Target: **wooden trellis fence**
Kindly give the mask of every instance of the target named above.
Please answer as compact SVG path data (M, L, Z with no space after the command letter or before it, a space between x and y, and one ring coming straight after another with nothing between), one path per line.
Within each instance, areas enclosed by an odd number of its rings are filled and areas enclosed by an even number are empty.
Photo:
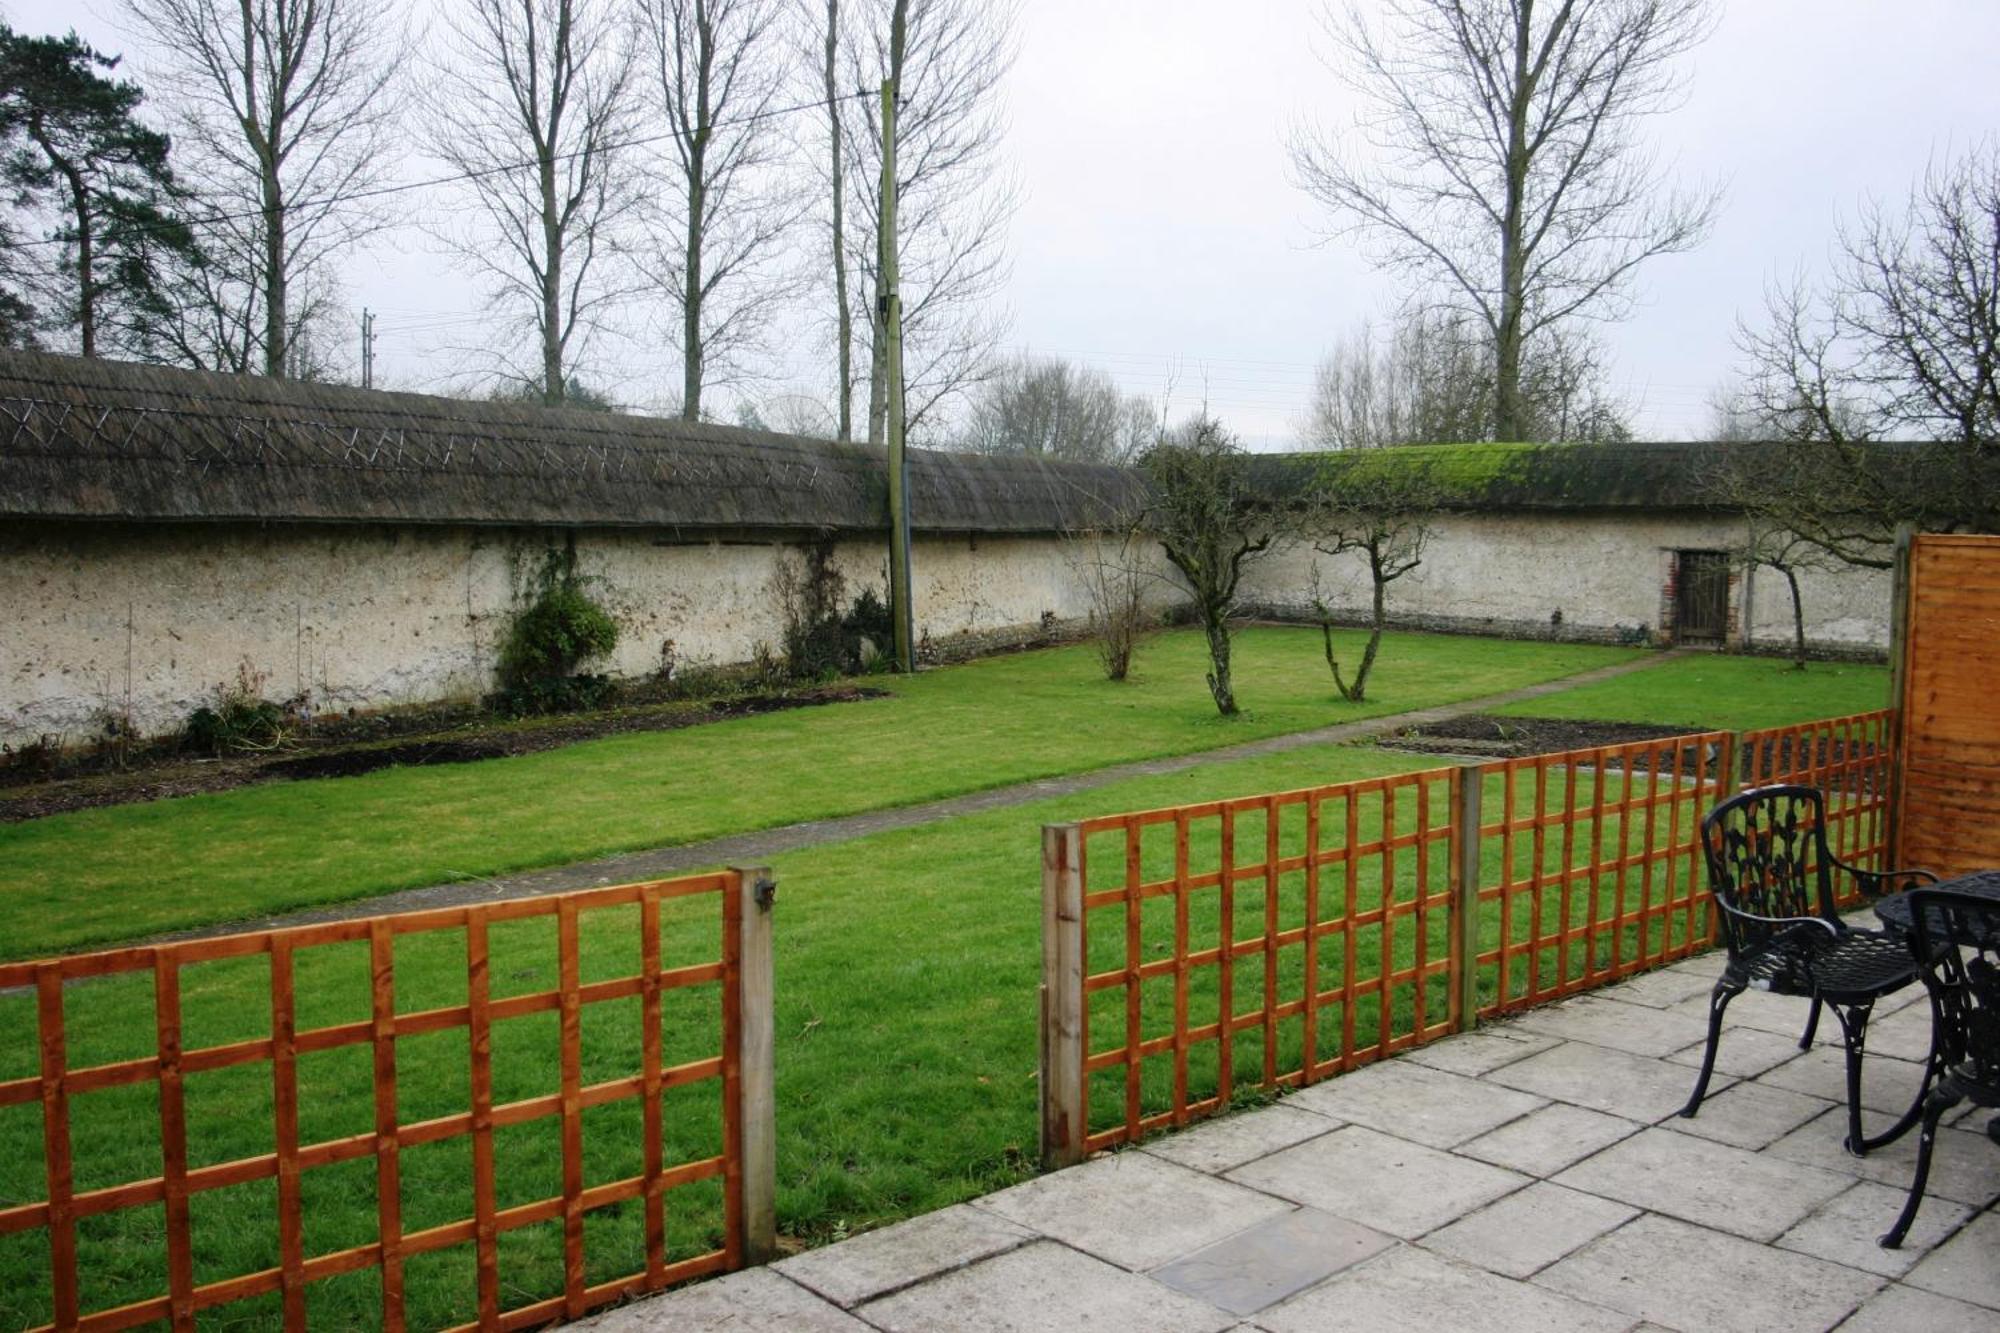
M1707 945L1710 931L1698 831L1701 816L1732 789L1734 735L1719 732L1496 762L1469 770L1470 801L1461 831L1479 866L1475 910L1463 925L1472 947L1481 1018L1540 1004L1688 955Z
M1703 733L1046 826L1043 839L1042 1158L1051 1167L1220 1110L1243 1085L1273 1090L1312 1082L1494 1016L1582 991L1695 953L1713 940L1698 825L1715 803L1742 787L1799 781L1827 787L1836 849L1861 866L1879 865L1894 757L1892 715L1884 712L1748 733Z
M362 1269L380 1270L380 1325L394 1331L405 1324L404 1267L419 1256L469 1243L476 1263L476 1328L523 1328L577 1315L615 1299L768 1257L774 1240L770 932L771 879L761 869L734 871L580 892L0 965L0 988L32 988L39 1013L39 1074L0 1083L0 1108L39 1102L43 1123L45 1198L0 1211L0 1234L46 1230L54 1329L116 1329L157 1321L192 1330L200 1312L275 1292L288 1330L305 1327L310 1284ZM149 1084L157 1094L161 1174L78 1191L70 1104L79 1094ZM116 1212L158 1205L164 1218L165 1291L115 1308L86 1310L79 1299L78 1224ZM192 1166L186 1081L207 1072L263 1064L270 1069L273 1152ZM277 1265L198 1284L189 1205L205 1192L269 1179L276 1182ZM128 973L151 974L155 1014L152 1055L82 1068L70 1065L65 985ZM268 958L269 1029L254 1039L198 1047L183 1041L182 976L194 964ZM302 1140L300 1057L350 1046L372 1054L372 1130L318 1141ZM375 1169L375 1240L316 1254L307 1243L302 1187L317 1169L371 1158ZM398 1040L463 1029L469 1058L469 1104L453 1115L406 1121L398 1102ZM407 1231L401 1157L413 1147L469 1138L473 1217ZM299 960L326 946L357 943L368 949L370 1013L366 1020L301 1028ZM552 1012L559 1022L557 1092L498 1104L494 1102L494 1032L514 1020ZM463 932L465 1003L421 1010L398 1008L397 940ZM548 917L556 924L555 989L496 996L488 964L492 926ZM555 1196L502 1208L495 1180L511 1170L495 1131L549 1119L559 1124L561 1189ZM500 1251L503 1234L539 1223L561 1224L562 1294L510 1307ZM584 1111L631 1099L639 1101L644 1165L633 1177L586 1182ZM665 1157L662 1093L710 1079L720 1084L721 1152L674 1162ZM722 1181L724 1224L720 1248L668 1262L665 1215L672 1190L702 1180ZM637 999L638 1065L621 1077L585 1083L582 1031L592 1006ZM644 1212L644 1266L637 1272L587 1281L585 1216L635 1201ZM706 988L719 1012L720 1050L671 1065L663 1059L662 996ZM587 924L624 937L636 974L585 981L578 934ZM713 956L699 962L662 964L662 912L670 906L712 933Z
M1741 785L1746 788L1783 783L1812 786L1824 791L1829 844L1838 858L1865 869L1889 869L1890 810L1898 765L1895 710L1884 710L1744 733L1740 739ZM1850 881L1841 881L1843 906L1860 906L1861 897Z

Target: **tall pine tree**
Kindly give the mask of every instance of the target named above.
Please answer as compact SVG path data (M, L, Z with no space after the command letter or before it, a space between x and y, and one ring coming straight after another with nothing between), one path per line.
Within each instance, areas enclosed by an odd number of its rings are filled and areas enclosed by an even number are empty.
M110 77L120 59L98 52L74 35L29 37L0 24L0 185L39 230L43 258L25 265L40 309L16 312L91 357L108 348L143 356L150 350L154 331L169 313L163 292L176 266L200 264L200 249L178 207L183 196L172 175L169 137L141 123L136 114L145 94L137 85ZM26 331L13 341L33 341Z

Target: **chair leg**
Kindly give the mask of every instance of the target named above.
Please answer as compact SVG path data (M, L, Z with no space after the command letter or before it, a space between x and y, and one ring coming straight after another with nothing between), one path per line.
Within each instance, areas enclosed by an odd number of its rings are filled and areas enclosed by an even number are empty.
M1742 987L1719 981L1711 993L1708 1034L1703 1062L1690 1099L1680 1114L1685 1118L1694 1118L1705 1096L1712 1076L1725 1010L1732 999L1742 991Z
M1809 1051L1813 1045L1822 1012L1822 1000L1817 996L1813 996L1807 1024L1799 1043L1799 1050Z
M1879 1239L1879 1246L1889 1249L1899 1249L1915 1218L1925 1193L1938 1125L1943 1113L1961 1099L1955 1091L1942 1087L1926 1097L1923 1109L1917 1160L1911 1189L1901 1213L1891 1229Z
M1926 1064L1926 1075L1917 1097L1909 1109L1889 1129L1871 1138L1862 1132L1861 1084L1867 1026L1872 1010L1872 1002L1851 1006L1833 1005L1833 1010L1842 1027L1845 1054L1849 1126L1844 1145L1851 1154L1859 1156L1895 1141L1916 1124L1920 1117L1930 1082L1930 1065Z

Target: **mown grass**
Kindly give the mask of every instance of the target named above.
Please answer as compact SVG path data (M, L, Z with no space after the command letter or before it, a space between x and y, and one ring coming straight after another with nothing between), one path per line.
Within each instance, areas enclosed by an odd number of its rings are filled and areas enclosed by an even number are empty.
M1432 767L1427 757L1341 746L1224 763L782 856L776 930L779 1223L784 1232L816 1242L979 1195L1032 1174L1035 1156L1040 823L1300 787ZM151 1086L76 1095L72 1098L80 1190L158 1174L157 1103ZM164 1290L163 1219L157 1205L89 1220L78 1229L86 1308L102 1308ZM188 1079L192 1159L198 1166L271 1150L270 1067L254 1064ZM265 1181L196 1196L196 1280L258 1270L276 1262L275 1187ZM151 978L129 977L72 985L65 996L73 1067L151 1053ZM268 1031L265 971L253 962L200 964L183 978L187 1047L259 1036ZM374 1164L365 1160L306 1173L307 1252L321 1253L374 1238ZM373 1098L365 1046L301 1060L306 1139L367 1131ZM404 1121L462 1111L469 1096L464 1032L436 1033L398 1043L399 1090ZM470 1215L468 1149L461 1138L412 1149L403 1156L405 1228L412 1230ZM369 1011L366 949L344 945L308 951L299 960L300 1026L362 1019ZM503 1022L494 1034L496 1100L548 1094L558 1080L553 1014ZM398 941L396 986L400 1009L449 1005L464 1000L463 937L454 931ZM557 1123L549 1118L501 1131L502 1207L556 1193L561 1176ZM32 1229L0 1238L0 1328L48 1319L47 1234ZM411 1326L433 1327L473 1317L472 1255L462 1246L410 1264ZM0 1109L0 1208L43 1198L41 1111L33 1104ZM508 1235L501 1256L505 1300L517 1305L561 1289L560 1226L543 1224ZM494 928L494 994L546 989L554 983L553 931L546 921ZM637 1173L638 1105L628 1100L586 1113L586 1184ZM585 1012L585 1082L635 1070L638 1028L633 1002L608 1002ZM717 1083L707 1080L667 1094L668 1161L717 1152ZM591 1214L586 1234L592 1281L637 1268L642 1221L627 1205ZM583 918L584 979L630 973L638 950L630 910L610 909ZM708 1183L669 1194L669 1242L675 1257L710 1249L720 1241L720 1194ZM719 1002L712 986L677 993L669 1000L669 1062L716 1050ZM370 1269L312 1287L315 1324L357 1329L377 1323L376 1274ZM0 995L0 1079L32 1075L36 1051L33 997ZM667 964L714 956L715 914L690 903L664 916ZM1116 964L1123 931L1117 912L1092 921L1092 969ZM262 1300L215 1312L230 1326L275 1327L275 1306ZM1794 696L1790 722L1850 709L1833 692ZM1255 1039L1235 1047L1238 1086L1253 1096L1264 1053ZM1362 929L1352 950L1357 976L1367 977L1383 953L1379 929ZM1113 990L1093 1004L1102 1049L1115 1033L1124 997ZM1123 1075L1093 1081L1093 1122L1117 1112ZM1406 1032L1416 1016L1413 986L1391 994L1390 1030ZM1169 1086L1156 1059L1143 1071L1142 1106L1157 1111ZM1254 1007L1262 988L1261 962L1237 973L1238 1012ZM1213 894L1190 905L1197 940L1220 933ZM1380 901L1380 864L1358 865L1357 909ZM1153 910L1143 922L1146 957L1171 939L1171 919ZM1262 893L1244 892L1237 903L1239 937L1262 918ZM1191 985L1191 1011L1216 1013L1212 975ZM1253 818L1238 827L1239 862L1252 858L1263 834ZM1414 889L1414 859L1401 855L1390 888L1405 899ZM1387 951L1402 966L1413 956L1415 931L1400 926ZM1281 922L1302 920L1300 890L1281 883ZM1379 1028L1381 1011L1365 998L1352 1016L1358 1034ZM1302 950L1280 955L1280 987L1299 984ZM113 884L128 887L172 866L133 864ZM1302 1025L1281 1029L1279 1061L1296 1060ZM1217 859L1209 828L1190 847L1197 865ZM1432 958L1444 956L1443 921L1433 916L1426 937ZM1196 1090L1216 1072L1212 1052L1192 1064ZM1093 847L1094 869L1117 871L1116 853ZM1445 994L1441 979L1424 1004L1434 1022ZM1142 849L1150 876L1166 854L1152 842ZM1281 821L1281 848L1293 848L1301 830ZM1146 1022L1160 1021L1158 987L1147 996ZM1572 919L1587 910L1588 892L1572 896ZM1532 853L1517 839L1517 868ZM1345 961L1329 948L1322 968Z
M1040 906L1039 823L1428 768L1426 757L1354 748L1320 747L1117 784L1098 791L782 856L776 928L779 1218L782 1230L814 1242L953 1203L1021 1179L1034 1171ZM80 1189L157 1173L156 1103L144 1088L74 1097ZM271 1150L269 1067L259 1064L188 1080L196 1164ZM197 1280L256 1270L275 1263L275 1195L269 1182L197 1196ZM154 1294L163 1280L158 1209L140 1209L92 1222L79 1239L92 1307ZM140 1056L151 1050L149 977L76 984L66 996L74 1064ZM269 1006L261 967L230 962L192 968L184 985L188 1046L263 1035ZM366 1131L372 1102L365 1046L309 1057L301 1066L308 1138ZM368 1242L376 1219L372 1161L308 1172L309 1252ZM449 1031L399 1044L398 1074L404 1119L453 1113L468 1104L464 1033ZM406 1153L403 1200L409 1230L470 1215L468 1158L463 1139ZM366 950L341 944L300 958L301 1024L356 1020L368 1012ZM453 930L398 941L398 1007L444 1006L464 1000L463 937ZM496 1027L496 1099L550 1093L557 1077L552 1014ZM408 1276L413 1327L433 1327L473 1316L471 1253L466 1246L414 1263ZM505 1206L556 1193L561 1158L555 1120L510 1128L500 1143ZM46 1319L46 1236L30 1230L0 1239L0 1321L9 1328ZM41 1116L34 1105L0 1110L0 1207L41 1197ZM543 1225L509 1236L501 1257L508 1302L517 1304L561 1289L560 1228ZM553 935L545 921L494 930L495 994L544 989L553 983ZM585 1117L587 1185L637 1172L637 1104L626 1101ZM635 1070L637 1018L629 1001L590 1006L583 1031L587 1082ZM669 1162L716 1152L716 1084L711 1080L668 1094ZM593 1213L587 1242L593 1280L637 1268L641 1230L636 1207ZM675 1257L709 1249L720 1241L720 1196L707 1184L669 1194L670 1239ZM637 945L628 908L584 917L585 980L632 971ZM718 1000L706 986L675 995L668 1060L693 1059L716 1049ZM331 1327L370 1327L377 1318L372 1272L314 1286L314 1315ZM0 1078L33 1073L33 997L0 996ZM714 956L715 911L688 904L668 916L667 964ZM1115 967L1122 956L1122 915L1093 914L1091 968ZM1234 1050L1239 1090L1256 1097L1262 1046L1248 1034ZM1121 1104L1121 1073L1094 1079L1093 1121L1099 1129ZM1357 863L1357 910L1378 904L1384 881L1378 860ZM1357 932L1355 974L1371 976L1383 952L1379 926ZM1102 1049L1118 1030L1123 998L1113 990L1093 1004ZM1256 1007L1262 963L1249 958L1236 973L1237 1012ZM1144 1109L1163 1107L1170 1070L1156 1059L1144 1070ZM1190 902L1194 938L1217 937L1216 894ZM1172 939L1170 915L1148 911L1143 950L1151 958ZM1391 1031L1410 1030L1415 988L1404 984L1391 995ZM1414 858L1402 852L1387 882L1401 901L1414 891ZM1217 1005L1213 970L1195 979L1191 1009L1213 1017ZM1239 864L1260 855L1262 829L1254 817L1239 823ZM1261 921L1262 892L1239 894L1238 937ZM1280 955L1280 988L1296 995L1303 954L1295 947ZM229 1312L251 1328L275 1323L273 1305L256 1301ZM1194 830L1192 863L1215 864L1214 823ZM1448 924L1440 912L1427 923L1429 956L1444 957ZM1293 1019L1281 1030L1280 1064L1297 1061L1301 1026ZM1402 923L1387 952L1407 966L1417 933ZM1298 884L1282 884L1282 923L1303 919ZM1191 1063L1197 1096L1216 1071L1212 1046ZM1120 868L1115 852L1095 847L1094 887ZM1338 1009L1325 1011L1319 1058L1337 1049ZM1363 1046L1381 1011L1365 999L1353 1016ZM1439 977L1425 996L1429 1021L1441 1019L1447 990ZM1148 877L1171 863L1152 840L1143 849ZM1281 851L1296 850L1303 826L1281 820ZM1148 988L1148 1036L1159 1029L1161 996ZM1363 799L1359 825L1379 827L1379 807ZM1330 940L1321 968L1340 966L1339 946ZM1397 827L1412 826L1406 798ZM1446 871L1432 859L1433 890Z
M1336 698L1313 630L1256 627L1238 635L1236 673L1246 715L1222 720L1207 699L1199 634L1172 632L1146 646L1135 681L1105 682L1087 646L1000 657L905 678L879 678L894 698L734 720L682 731L606 738L544 753L463 765L391 769L351 778L282 783L154 803L88 810L0 828L0 908L8 921L0 957L18 958L448 881L470 879L910 803L1145 758L1206 750L1247 740L1479 696L1634 658L1633 650L1441 636L1392 635L1371 700L1356 706Z
M1753 729L1878 710L1888 705L1889 674L1886 667L1866 664L1813 662L1803 673L1781 659L1692 653L1667 660L1642 673L1592 683L1495 710L1502 715L1614 720L1685 726L1694 729Z

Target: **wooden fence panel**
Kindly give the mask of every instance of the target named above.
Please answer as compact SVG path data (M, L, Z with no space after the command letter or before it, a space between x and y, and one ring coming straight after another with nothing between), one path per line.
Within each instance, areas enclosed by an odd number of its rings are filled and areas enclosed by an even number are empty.
M0 1082L0 1107L40 1104L44 1198L0 1209L0 1235L41 1230L48 1236L50 1329L99 1330L157 1321L192 1329L200 1312L272 1294L285 1328L305 1327L313 1283L371 1268L379 1275L379 1322L387 1330L404 1327L410 1295L406 1267L419 1257L466 1244L474 1251L464 1300L477 1328L522 1328L578 1315L620 1297L738 1266L764 1242L743 1232L744 1087L769 1087L768 1070L745 1081L740 1052L747 1018L739 991L746 966L768 978L768 958L743 959L742 940L769 937L743 928L747 876L732 871L567 894L0 965L0 989L34 989L40 1049L37 1075ZM161 1174L78 1190L72 1131L75 1094L148 1084L157 1094ZM109 1308L85 1309L79 1297L78 1222L156 1205L162 1209L165 1291ZM262 1063L270 1073L272 1152L191 1166L189 1141L197 1131L184 1090L188 1076ZM152 1055L81 1068L70 1062L64 1001L67 982L129 973L152 976ZM268 1179L276 1187L276 1265L197 1283L190 1203L210 1191ZM195 964L260 956L269 957L269 1032L250 1039L189 1047L184 1026L182 977ZM345 1048L367 1050L372 1109L365 1133L301 1142L301 1056ZM457 1029L466 1033L469 1096L463 1111L412 1121L399 1100L398 1042ZM317 1169L373 1159L374 1239L314 1253L304 1193ZM339 943L366 947L368 1012L364 1020L300 1028L297 965L315 950ZM406 1230L405 1151L462 1138L468 1141L470 1217ZM495 1104L493 1031L507 1021L551 1013L558 1023L557 1092ZM446 930L464 932L464 1003L424 1009L398 1006L397 942ZM540 918L556 923L556 989L493 997L491 926ZM559 1129L561 1187L558 1195L502 1208L498 1198L509 1164L495 1143L495 1129L553 1120ZM643 1166L635 1176L594 1182L586 1169L586 1111L642 1097ZM718 1088L720 1152L669 1162L663 1147L662 1092L705 1082ZM664 1211L668 1192L706 1179L722 1182L721 1246L703 1252L670 1257ZM540 1222L560 1226L560 1292L524 1302L503 1261L503 1237ZM638 1067L614 1078L586 1077L586 1013L636 999ZM643 1212L643 1268L607 1279L590 1261L586 1216L632 1203ZM662 1040L662 996L686 990L694 1014L708 1008L711 989L718 1051L669 1065ZM638 974L585 978L581 932L587 921L611 939L629 938ZM661 911L670 902L690 939L713 942L708 960L661 959ZM768 1126L749 1126L755 1143L768 1144ZM751 911L769 909L761 890Z
M1074 1043L1052 1028L1044 1060L1072 1050L1083 1066L1073 1110L1044 1111L1045 1130L1073 1115L1084 1131L1067 1141L1072 1154L1099 1150L1224 1109L1242 1083L1268 1090L1307 1084L1451 1031L1458 1017L1451 973L1450 904L1456 873L1451 824L1459 770L1447 768L1305 790L1094 819L1075 826L1081 909L1072 927L1053 903L1046 921L1079 935L1081 995ZM1045 995L1045 1022L1061 1024L1062 996ZM1062 854L1045 853L1045 866L1066 874Z
M1744 789L1781 784L1813 786L1824 793L1829 843L1837 858L1864 869L1888 869L1889 811L1897 764L1894 710L1885 710L1747 732L1740 739L1741 785ZM1860 906L1864 899L1851 880L1837 881L1842 907Z
M1995 681L2000 678L2000 537L1917 535L1910 544L1905 619L1901 632L1901 787L1897 818L1899 866L1922 866L1947 877L2000 865L2000 709L1994 702Z
M1699 838L1700 819L1732 789L1734 736L1717 732L1488 763L1467 772L1485 788L1480 806L1488 815L1477 831L1480 847L1478 956L1472 961L1481 1018L1554 1000L1689 955L1707 946L1710 934Z

